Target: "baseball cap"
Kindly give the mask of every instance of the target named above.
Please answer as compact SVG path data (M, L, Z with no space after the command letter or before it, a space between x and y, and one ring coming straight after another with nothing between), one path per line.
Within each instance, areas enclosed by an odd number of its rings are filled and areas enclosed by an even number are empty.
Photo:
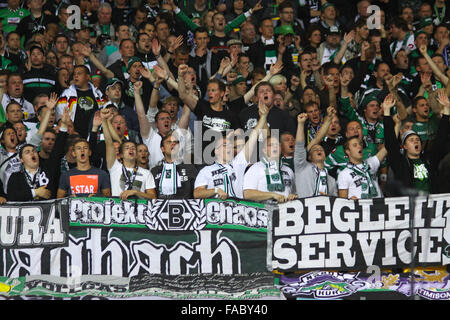
M331 26L328 30L327 28L326 34L328 35L335 34L339 34L341 33L338 27L333 25L334 26Z
M419 28L421 29L425 27L425 26L432 25L433 23L433 21L431 17L424 17L426 18L422 18L419 23Z
M334 4L329 2L325 2L327 3L322 4L321 9L322 14L324 12L326 8L333 6L334 8Z
M241 82L245 82L247 80L240 74L238 74L236 79L232 82L232 85L235 85Z
M127 68L127 72L131 67L135 62L143 63L142 62L142 60L138 57L134 56L130 58L128 62Z
M366 107L371 101L375 101L380 102L380 101L376 95L372 94L370 94L363 99L361 103L361 109L367 108Z
M424 34L428 36L428 35L423 29L419 29L421 30L416 31L414 35L415 39L416 38L421 34Z
M401 141L403 146L405 142L408 137L412 135L417 135L420 139L420 137L416 132L412 130L409 130L405 132L402 134Z
M110 87L115 85L117 83L121 83L119 84L123 85L123 82L119 79L114 77L109 79L108 80L106 84L105 91Z
M243 45L242 41L238 39L232 39L227 42L227 46L230 47L232 45Z

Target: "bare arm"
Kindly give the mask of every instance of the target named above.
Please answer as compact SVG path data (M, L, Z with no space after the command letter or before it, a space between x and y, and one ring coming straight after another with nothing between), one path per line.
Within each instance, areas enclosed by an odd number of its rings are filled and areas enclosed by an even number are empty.
M187 92L186 87L184 80L184 76L187 71L188 66L186 65L180 65L178 70L178 80L179 78L178 85L178 90L180 99L193 111L195 110L197 103L198 100L193 98L192 95L191 95Z
M183 106L182 113L180 118L178 122L178 126L180 129L184 129L186 130L188 128L191 111L187 106Z
M88 57L91 62L105 75L105 77L109 79L114 77L114 73L105 67L95 55L92 51L90 47L91 46L83 46L82 52L84 56Z
M135 102L136 110L140 127L140 132L143 139L146 139L149 135L151 129L151 125L145 113L143 102L140 94L140 90L142 87L142 83L141 81L137 81L134 85L134 90Z
M255 93L255 89L258 84L263 81L269 81L271 77L277 74L282 70L283 66L281 60L278 60L275 64L270 67L270 70L268 74L262 79L254 85L252 87L244 96L244 100L247 105L249 102L253 97Z
M334 63L336 64L340 64L343 57L344 56L347 49L349 43L353 40L355 35L355 31L353 30L348 33L344 35L344 38L341 44L340 48L338 52L335 56L333 60Z
M313 146L320 143L323 139L328 131L329 128L331 124L333 117L336 113L336 109L332 106L331 106L327 108L327 116L326 116L323 124L315 136L313 140L311 140L309 144L307 146L307 151L309 151L312 147Z
M440 70L428 54L426 45L422 45L418 48L420 52L427 61L431 68L435 76L441 80L444 84L448 84L448 77L440 71Z
M42 137L46 129L47 129L50 117L56 106L58 99L58 98L57 94L53 92L54 93L51 93L50 97L46 105L47 109L45 110L44 115L39 127L38 131L38 135Z
M107 117L103 117L99 115L101 114L97 114L93 117L101 117L105 144L106 148L106 158L107 168L110 169L112 168L116 160L116 156L113 141L113 139L111 135L111 129L115 130L110 127L110 121ZM94 119L95 122L98 119Z

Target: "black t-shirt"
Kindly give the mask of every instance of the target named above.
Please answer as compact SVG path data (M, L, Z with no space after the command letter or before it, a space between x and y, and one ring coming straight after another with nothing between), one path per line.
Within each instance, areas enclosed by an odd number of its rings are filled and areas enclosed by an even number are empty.
M94 94L91 89L83 90L77 89L77 106L75 115L74 124L75 129L83 138L87 138L89 131L89 124L91 119L98 108L98 105Z
M122 91L123 103L128 106L134 108L135 104L134 93L134 88L133 84L130 80L126 80L123 87ZM142 77L139 81L142 81L142 87L140 92L144 107L145 112L147 112L153 87L151 83L148 79Z
M170 199L191 199L193 196L194 185L198 172L195 166L191 164L176 164L177 178L177 185L176 194L166 195L162 194L161 185L161 177L163 170L163 165L155 166L157 167L152 168L151 172L154 178L156 186L157 198ZM167 174L167 170L163 171ZM169 174L173 174L170 171Z
M209 138L205 139L205 133L211 129L215 131L220 132L224 135L227 130L234 130L239 128L239 121L237 117L229 110L227 106L224 106L222 111L215 111L211 108L211 104L205 100L199 99L195 108L194 113L197 117L198 120L202 122L202 142L203 140L202 149L203 149L215 139L213 138Z
M268 125L271 130L278 129L280 135L284 132L291 132L295 137L296 133L296 125L292 118L287 111L282 110L276 107L272 107L269 112L267 119ZM254 104L241 111L239 115L240 123L241 127L246 131L255 127L259 119L258 105Z

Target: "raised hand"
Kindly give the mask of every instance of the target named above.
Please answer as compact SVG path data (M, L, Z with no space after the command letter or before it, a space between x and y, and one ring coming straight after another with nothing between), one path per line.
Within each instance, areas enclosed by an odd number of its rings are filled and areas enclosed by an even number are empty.
M180 64L178 68L178 74L179 78L184 76L187 72L188 70L188 66L184 64Z
M343 39L344 41L347 45L354 39L355 35L355 31L353 30L349 31L351 32L345 34Z
M308 118L308 115L305 113L300 113L299 115L298 113L297 120L298 124L304 124Z
M153 71L154 69L154 72L158 78L167 79L168 75L167 71L166 70L162 68L157 65L155 65Z
M154 38L153 39L151 45L152 52L155 56L159 56L160 55L161 45L158 39L156 37Z
M183 36L181 35L179 35L175 40L169 47L169 51L173 53L175 52L175 50L183 44Z
M102 124L102 120L101 111L99 110L95 112L93 120L93 128L97 128Z
M141 88L142 88L143 83L141 82L143 81L137 81L133 84L133 88L135 93L139 93Z
M49 99L46 104L46 107L52 110L54 109L58 101L58 95L54 92L53 91L50 95Z
M384 110L389 110L395 105L396 101L396 100L392 94L388 94L385 98L382 104L383 111Z
M419 50L421 54L425 56L427 53L427 45L425 44L421 45L420 44Z
M153 76L151 71L147 68L143 67L145 68L141 68L141 75L147 79L151 82L154 82L156 80L154 76Z
M275 64L271 65L270 69L269 71L272 76L277 74L283 69L283 65L282 61L278 60L277 60Z
M436 98L439 103L440 104L445 108L450 108L450 102L448 97L445 91L445 89L438 89Z
M80 46L81 50L80 48L80 53L84 55L85 57L89 57L92 52L92 50L89 44L85 45L82 45Z
M263 9L263 6L261 4L262 0L259 0L252 9L252 13L254 13L256 11Z
M269 108L263 103L261 103L258 107L258 112L260 117L264 117L265 116L266 118L269 112Z

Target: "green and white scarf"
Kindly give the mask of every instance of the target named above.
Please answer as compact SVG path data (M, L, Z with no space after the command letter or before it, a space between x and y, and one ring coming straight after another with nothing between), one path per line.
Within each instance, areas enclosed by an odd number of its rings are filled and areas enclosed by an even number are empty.
M328 183L327 169L323 168L324 169L319 169L318 167L314 165L314 170L316 174L316 179L315 183L314 194L312 195L317 196L322 194L320 193L327 194L328 194Z
M273 160L269 160L265 157L262 157L261 161L265 166L265 171L267 186L268 191L273 192L277 191L282 193L285 189L285 187L282 175L280 162Z
M162 167L162 171L159 186L160 193L164 195L173 195L177 193L178 181L178 176L176 168L176 162L170 163L163 162Z
M273 38L267 40L262 37L261 40L264 45L265 57L265 70L269 70L271 65L276 63L277 59L277 48L276 46Z
M378 196L378 192L371 175L370 172L370 168L366 161L365 161L361 164L363 168L360 168L356 165L350 162L347 164L347 168L351 169L356 175L361 177L363 178L361 184L361 199L368 199L373 198Z
M222 173L223 177L223 181L224 191L231 197L236 197L236 194L235 194L232 182L231 175L228 171L228 168L217 162L216 163L219 167Z

